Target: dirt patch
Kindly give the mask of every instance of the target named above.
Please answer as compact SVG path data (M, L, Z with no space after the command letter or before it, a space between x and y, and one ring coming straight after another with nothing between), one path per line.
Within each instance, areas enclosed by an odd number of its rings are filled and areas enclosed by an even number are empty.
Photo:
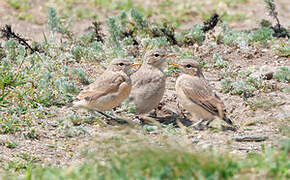
M284 93L282 89L289 87L289 83L283 83L273 79L264 81L269 87L267 91L259 90L246 99L250 102L259 103L259 99L265 99L274 103L267 106L261 105L255 110L251 109L242 96L222 92L221 78L227 69L215 67L214 54L220 54L224 60L231 66L231 73L237 73L249 71L259 72L262 67L269 68L269 72L276 71L282 66L290 66L289 58L277 56L269 47L259 46L250 46L246 49L220 44L205 43L205 45L190 47L195 57L207 63L204 69L206 77L211 85L224 102L229 113L229 116L239 128L237 132L223 131L216 129L201 131L190 130L187 134L175 135L190 141L190 146L200 148L209 148L244 155L251 152L261 152L262 146L277 146L278 140L290 136L281 132L282 127L289 127L290 93ZM125 131L132 131L140 136L145 135L150 137L152 141L159 142L160 131L147 132L137 129L124 127L120 125L114 126L101 123L105 120L101 117L86 123L74 124L66 117L75 113L71 108L64 107L60 108L53 107L45 110L53 115L37 118L30 127L35 130L35 138L27 138L27 132L19 132L15 134L0 135L0 162L8 162L17 159L31 158L41 164L49 164L60 167L81 162L84 157L83 152L92 148L89 144L93 144L94 148L99 148L110 149L107 144L96 144L97 140L107 136L122 136L123 131L118 132L118 127ZM46 13L47 7L52 4L39 0L29 1L30 9L26 12L34 14L35 18L25 21L21 20L15 16L19 14L18 10L11 8L6 1L0 1L0 26L11 24L14 30L35 41L40 41L44 39L43 34L49 35L46 23ZM229 13L233 12L237 13L244 12L248 18L244 20L230 22L230 26L239 29L249 29L257 27L260 20L266 18L264 4L259 1L251 1L231 9ZM157 112L158 117L172 116L174 112L178 114L183 111L177 104L174 86L177 74L172 74L167 80L167 90ZM280 23L289 28L290 10L290 4L288 0L277 1ZM94 79L105 69L96 63L83 63L74 66L86 71L90 79ZM270 138L262 142L236 142L232 138L237 135L246 135L248 134L262 134ZM83 34L91 24L92 19L73 20L71 30L77 35ZM202 23L201 15L190 11L191 15L177 30L185 29L196 23ZM118 10L108 10L98 7L91 7L99 16L101 22L105 22L106 17L117 14ZM89 8L89 4L77 3L80 8ZM121 111L120 115L131 117L135 116ZM79 111L79 115L90 116L85 112ZM149 18L163 18L158 16ZM151 2L145 0L145 4ZM117 111L123 109L119 107ZM169 124L165 120L164 124Z

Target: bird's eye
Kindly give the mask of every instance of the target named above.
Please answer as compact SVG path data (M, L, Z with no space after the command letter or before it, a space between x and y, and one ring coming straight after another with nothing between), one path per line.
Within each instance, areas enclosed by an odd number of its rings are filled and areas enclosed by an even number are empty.
M119 66L124 66L126 64L122 63L119 63Z
M188 64L184 67L189 68L193 67L189 64Z
M156 54L155 52L154 57L159 57L160 56L157 52Z

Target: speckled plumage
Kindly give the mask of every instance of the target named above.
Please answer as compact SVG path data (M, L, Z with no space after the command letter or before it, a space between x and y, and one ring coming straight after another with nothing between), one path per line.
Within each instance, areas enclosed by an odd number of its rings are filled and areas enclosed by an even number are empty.
M198 63L191 60L182 60L178 66L182 69L182 74L178 78L175 86L177 94L178 99L180 103L187 111L191 113L192 116L198 119L209 120L213 120L215 116L219 116L221 118L226 122L232 126L232 122L226 117L225 113L225 108L224 104L220 98L214 93L208 85L202 73L201 68Z
M102 111L109 110L119 105L129 96L131 89L131 80L127 73L128 66L132 64L128 60L122 59L114 59L111 63L108 69L100 76L98 78L95 82L91 84L82 91L78 95L72 105L77 108L82 108L91 110L95 110ZM125 64L122 66L119 64L121 63Z
M163 69L166 65L166 60L167 56L165 51L156 50L154 51L150 51L146 53L144 61L142 65L138 71L131 76L132 82L132 92L131 90L130 98L133 102L136 107L136 114L145 114L157 107L163 96L165 90L166 76L163 71Z

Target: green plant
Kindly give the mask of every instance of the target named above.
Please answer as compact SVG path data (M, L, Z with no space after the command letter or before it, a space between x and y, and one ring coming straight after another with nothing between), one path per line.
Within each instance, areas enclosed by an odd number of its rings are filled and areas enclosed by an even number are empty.
M54 33L56 32L61 34L68 38L72 39L72 34L69 29L70 27L70 22L69 22L65 24L63 23L67 21L61 21L61 19L57 14L57 12L55 8L51 7L49 7L47 13L48 11L48 19L47 23L49 28L52 33Z
M179 34L178 34L176 38L179 43L179 44L184 45L192 45L196 43L201 44L205 39L205 35L202 29L203 29L203 26L199 25L195 25L189 30L183 31Z
M275 72L274 74L274 78L282 82L288 82L289 84L290 80L290 68L285 66L286 67L281 67L279 72Z
M232 79L230 78L225 78L227 79L222 79L221 82L222 91L225 93L229 93L232 89L231 83L232 85Z
M260 108L261 108L266 111L272 108L274 108L282 104L280 103L282 102L278 102L272 99L262 98L258 98L252 101L246 101L246 104L249 105L250 109L254 111Z
M21 11L25 11L28 7L28 3L27 0L6 0L10 6L16 9Z
M32 168L36 166L34 165L37 159L36 157L28 155L27 153L20 153L22 154L17 154L16 157L15 157L6 163L4 168L7 169L12 170L16 172L27 170Z
M223 79L221 82L222 90L225 93L230 93L235 95L239 95L244 97L251 96L252 93L256 91L261 89L266 88L264 84L262 79L258 78L248 77L247 78L239 79L234 81L230 78Z
M90 84L90 82L88 78L86 76L85 72L82 70L78 68L73 68L72 71L72 75L74 75L78 77L81 83L86 85Z
M213 54L213 59L217 62L215 62L214 66L220 68L225 68L229 67L229 66L228 62L223 60L221 56L222 55L217 54Z
M285 57L289 57L290 55L290 44L289 42L283 43L283 42L278 45L274 46L273 45L273 49L275 50L275 52L278 56Z
M250 42L259 42L263 44L264 45L265 45L268 43L266 42L273 39L272 33L273 35L274 31L272 29L265 27L260 28L262 29L258 29L254 31L249 34L250 38Z
M249 171L254 174L259 173L263 173L262 175L271 179L281 179L290 177L289 171L289 161L287 160L289 148L289 140L285 139L281 145L281 150L270 148L263 148L265 151L259 154L253 153L244 158L234 157L228 155L215 153L210 151L196 152L190 152L183 148L168 148L146 147L140 146L136 149L119 154L111 155L105 164L98 161L95 153L88 154L89 159L80 165L72 167L39 167L35 168L32 164L22 164L15 160L11 163L11 167L17 170L22 169L26 169L25 177L32 180L37 179L47 180L54 176L54 179L94 179L98 178L103 179L176 179L227 179L240 177L249 175ZM117 138L113 141L124 142Z
M7 146L6 144L7 148L12 149L16 148L18 145L18 143L14 141L8 141Z

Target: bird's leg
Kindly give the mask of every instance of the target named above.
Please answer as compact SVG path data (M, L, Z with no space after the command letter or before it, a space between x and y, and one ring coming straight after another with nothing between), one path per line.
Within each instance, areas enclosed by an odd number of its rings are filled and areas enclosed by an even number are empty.
M89 114L90 112L91 117L89 117L94 119L98 116L95 111L96 110L88 110ZM100 121L100 122L106 125L107 125L107 123L101 120Z
M95 118L96 116L96 114L94 110L88 110L88 111L91 115L91 117Z
M201 125L203 125L203 122L208 121L205 119L203 119L201 120L196 123L192 125L192 127L198 130L202 130L205 128Z
M180 115L183 116L181 117L185 119L186 117L182 110L182 109L179 102L177 102L177 107L180 111Z
M105 113L104 113L100 111L96 111L107 118L115 121L121 124L125 124L128 122L126 120L116 117L114 117Z
M142 125L147 124L151 124L155 125L159 128L160 128L162 127L160 123L161 122L159 122L154 118L151 117L147 115L137 115L137 116L142 123Z
M214 120L212 118L211 120L207 120L206 125L205 123L206 127L209 127L210 123Z
M134 120L137 124L142 125L144 125L144 120L142 119L143 118L138 115L136 115L134 116Z
M157 108L152 109L154 110L149 114L149 118L150 117L154 118L157 117Z

